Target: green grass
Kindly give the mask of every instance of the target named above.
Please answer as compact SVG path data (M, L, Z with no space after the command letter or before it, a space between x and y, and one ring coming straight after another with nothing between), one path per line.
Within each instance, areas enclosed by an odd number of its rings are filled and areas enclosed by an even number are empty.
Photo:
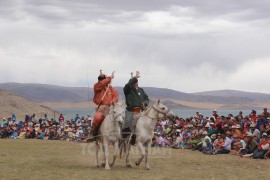
M270 160L241 159L233 155L220 155L214 156L204 155L199 152L195 152L188 150L182 150L166 149L163 153L158 149L153 149L149 159L152 170L148 171L144 169L144 162L138 167L134 165L137 149L132 149L131 155L133 168L126 168L124 157L121 159L117 158L116 163L109 171L101 167L95 167L95 160L93 144L86 144L70 142L56 141L28 140L10 140L0 139L0 179L52 179L135 179L139 180L146 179L232 179L269 179L270 173L269 169ZM86 146L84 152L82 146Z

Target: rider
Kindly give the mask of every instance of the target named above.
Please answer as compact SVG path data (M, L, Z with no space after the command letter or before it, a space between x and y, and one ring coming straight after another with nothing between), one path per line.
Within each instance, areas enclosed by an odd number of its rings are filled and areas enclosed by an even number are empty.
M98 130L106 116L109 112L109 106L114 103L118 103L119 95L115 88L114 88L110 85L111 81L114 77L114 71L111 76L107 77L106 75L102 73L102 70L100 70L100 74L98 78L98 82L94 85L94 95L93 102L98 106L94 115L93 121L92 122L90 136L87 140L88 142L93 141L95 140L97 135L98 135Z
M134 77L132 76L128 83L125 86L123 90L124 90L125 97L126 101L126 116L124 126L122 131L123 133L123 138L125 138L130 132L134 132L135 125L134 118L138 113L145 110L149 103L149 99L147 95L144 91L143 89L138 86L138 78L140 78L140 72L136 70L136 76ZM131 143L135 145L135 140L136 136L134 135L133 134Z

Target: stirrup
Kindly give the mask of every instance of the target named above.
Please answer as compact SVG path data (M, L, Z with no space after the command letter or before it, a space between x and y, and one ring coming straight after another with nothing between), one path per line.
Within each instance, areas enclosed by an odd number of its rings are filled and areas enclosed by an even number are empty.
M86 139L86 142L92 142L96 140L97 138L97 136L92 135Z
M86 140L87 144L89 142L93 142L97 139L93 137L94 138L87 138Z

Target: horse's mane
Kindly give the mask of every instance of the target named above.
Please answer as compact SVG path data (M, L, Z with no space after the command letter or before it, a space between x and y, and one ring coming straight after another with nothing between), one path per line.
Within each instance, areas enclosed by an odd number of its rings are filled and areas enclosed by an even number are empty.
M151 109L153 105L151 106L147 106L149 107L145 110L147 111L143 111L142 114L143 115L147 114L147 112L148 114Z

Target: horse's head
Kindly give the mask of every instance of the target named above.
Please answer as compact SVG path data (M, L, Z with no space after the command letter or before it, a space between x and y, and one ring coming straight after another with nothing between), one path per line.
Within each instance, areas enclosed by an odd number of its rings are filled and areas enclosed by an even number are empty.
M112 114L116 122L117 120L118 122L123 123L125 119L125 110L121 104L118 103L116 104L111 105L110 110L110 111Z
M175 121L175 114L167 107L161 103L160 104L160 100L158 100L156 104L153 105L153 109L158 113L158 117L159 119L166 118L171 119L169 120Z

